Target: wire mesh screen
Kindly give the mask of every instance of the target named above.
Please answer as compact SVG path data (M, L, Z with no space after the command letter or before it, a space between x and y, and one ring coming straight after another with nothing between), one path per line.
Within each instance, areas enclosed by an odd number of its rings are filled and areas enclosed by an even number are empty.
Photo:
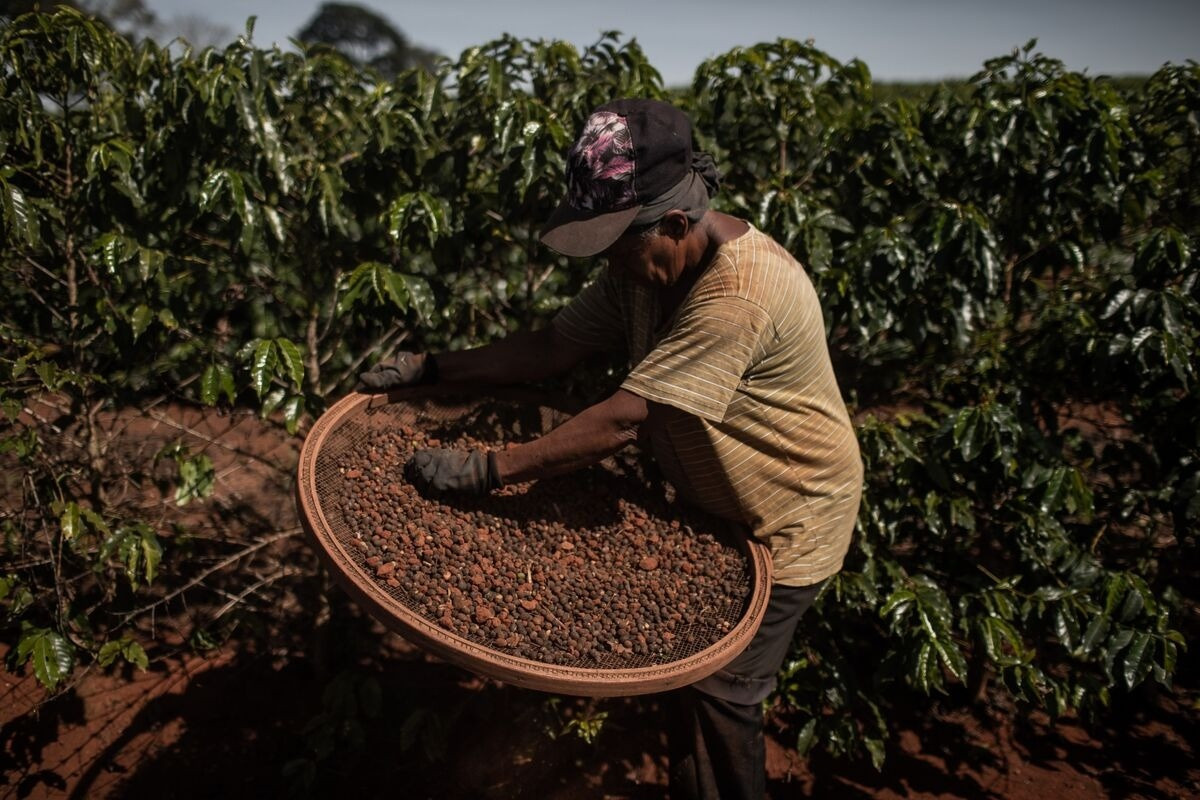
M503 490L497 497L445 499L461 525L491 540L490 560L529 565L516 575L522 591L529 582L527 613L508 595L515 634L497 637L493 620L451 618L451 594L457 587L490 589L465 545L459 561L429 565L415 555L429 537L446 535L438 504L403 490L396 463L381 463L381 446L398 431L419 432L421 443L449 446L468 440L489 446L535 438L568 417L545 406L493 398L455 399L409 396L399 400L340 403L317 422L301 456L301 505L306 524L345 578L384 622L466 667L532 687L563 691L583 688L594 694L628 694L638 689L658 690L694 680L728 662L748 641L764 610L768 579L763 555L717 520L667 504L632 471L612 463L569 476ZM625 607L622 592L658 565L630 560L610 568L614 532L653 537L661 552L683 552L689 536L723 552L718 595L688 596L694 583L686 579L658 592L639 618L640 626L612 636L590 635L588 629L611 621L585 609L591 597L603 605L603 617L618 616ZM391 490L395 511L385 527L401 527L417 538L389 539L383 560L362 520L375 511L355 505L353 480L366 470ZM530 544L540 539L562 537L551 558ZM579 602L546 596L553 586L568 586ZM630 690L604 685L632 681Z

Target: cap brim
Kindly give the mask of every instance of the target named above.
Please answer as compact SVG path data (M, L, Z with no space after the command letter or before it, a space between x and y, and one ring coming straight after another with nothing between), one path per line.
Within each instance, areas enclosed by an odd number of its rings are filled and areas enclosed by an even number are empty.
M540 233L541 242L562 254L573 257L586 257L601 253L616 241L629 226L640 211L640 206L602 214L594 214L576 209L564 201L554 212Z

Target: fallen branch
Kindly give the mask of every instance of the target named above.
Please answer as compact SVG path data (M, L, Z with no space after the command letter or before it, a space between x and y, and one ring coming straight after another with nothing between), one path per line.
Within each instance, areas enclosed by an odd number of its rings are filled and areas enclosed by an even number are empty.
M275 542L296 535L302 530L297 526L286 530L279 532L268 538L255 543L222 560L183 586L155 601L125 614L114 629L118 629L129 623L133 618L159 607L201 584L210 576Z
M277 572L260 580L233 597L212 616L210 623L215 622L226 613L244 601L246 597L264 586L284 578L304 573L304 570L293 568L283 568Z

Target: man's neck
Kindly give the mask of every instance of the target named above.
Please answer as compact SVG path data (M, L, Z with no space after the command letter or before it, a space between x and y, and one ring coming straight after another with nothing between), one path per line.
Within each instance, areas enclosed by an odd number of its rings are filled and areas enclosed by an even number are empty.
M685 244L687 251L684 269L674 283L659 290L658 296L662 321L671 316L712 262L715 256L719 243L714 227L714 212L708 212L689 230Z

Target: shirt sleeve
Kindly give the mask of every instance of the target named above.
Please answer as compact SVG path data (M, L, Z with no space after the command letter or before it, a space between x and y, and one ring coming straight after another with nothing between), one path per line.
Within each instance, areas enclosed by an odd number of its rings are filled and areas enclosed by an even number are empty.
M762 306L738 297L720 297L688 307L661 341L631 372L622 385L624 389L651 401L668 405L712 422L721 421L749 369L761 356L766 337L773 335L774 326Z
M552 324L558 332L570 340L590 349L606 352L624 351L627 346L622 318L618 288L606 268L599 278L587 286L565 307L552 320Z

